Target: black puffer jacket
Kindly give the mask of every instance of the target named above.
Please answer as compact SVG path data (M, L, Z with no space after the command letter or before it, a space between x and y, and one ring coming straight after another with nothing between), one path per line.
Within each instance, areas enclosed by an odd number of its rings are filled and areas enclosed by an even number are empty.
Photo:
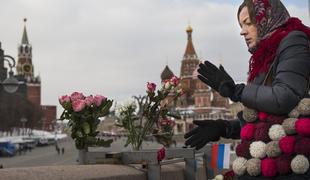
M308 95L307 89L308 90L310 74L310 58L309 41L305 33L298 31L292 31L280 43L274 65L272 70L273 80L272 87L263 85L262 84L267 74L263 73L256 77L251 84L246 85L242 93L241 102L247 107L272 114L283 114L287 115L298 103L303 98ZM238 139L240 135L240 122L238 121L242 119L242 112L238 114L239 120L234 121L230 121L232 131L230 138Z
M261 74L255 78L251 84L246 85L242 93L241 101L246 107L276 115L286 115L297 105L300 100L308 95L308 89L310 73L310 59L309 40L305 33L298 31L291 31L281 42L277 51L277 54L275 58L275 63L272 70L272 85L268 86L262 85L264 81L266 74ZM239 138L241 126L239 121L243 118L239 112L238 116L239 120L230 121L231 127L231 138ZM272 178L275 180L310 180L310 169L306 175L294 175ZM238 178L240 180L267 180L271 178L261 177L253 177L244 175Z
M247 107L272 114L283 114L285 115L289 113L307 93L308 82L310 75L310 62L309 41L305 33L298 31L293 31L280 42L275 61L276 63L273 69L273 81L271 87L261 85L265 77L265 73L255 78L253 84L248 84L243 90L241 98L241 102Z

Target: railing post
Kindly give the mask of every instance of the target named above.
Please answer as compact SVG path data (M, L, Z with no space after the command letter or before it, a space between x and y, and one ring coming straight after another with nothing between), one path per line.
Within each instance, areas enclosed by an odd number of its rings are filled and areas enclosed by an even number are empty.
M185 179L188 180L195 180L196 178L196 170L197 172L196 162L195 158L187 158L183 159L185 160Z
M161 180L161 165L159 164L155 164L152 163L148 164L148 172L147 177L148 175L148 180Z

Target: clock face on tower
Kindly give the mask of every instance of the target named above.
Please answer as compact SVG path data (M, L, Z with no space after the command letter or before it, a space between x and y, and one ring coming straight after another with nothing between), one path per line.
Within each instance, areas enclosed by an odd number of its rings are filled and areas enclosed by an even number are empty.
M26 73L31 73L32 69L32 65L27 63L25 63L22 67L23 72Z

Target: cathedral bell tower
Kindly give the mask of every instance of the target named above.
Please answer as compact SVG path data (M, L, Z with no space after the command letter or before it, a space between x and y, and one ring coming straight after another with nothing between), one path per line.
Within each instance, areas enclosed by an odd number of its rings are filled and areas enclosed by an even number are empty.
M29 43L28 37L26 29L26 23L27 19L25 17L24 22L25 23L24 27L21 44L18 47L18 60L16 68L17 72L17 74L23 76L28 82L32 80L30 79L34 79L34 71L32 61L32 47Z
M194 90L196 87L195 81L193 78L193 73L197 67L199 63L199 60L194 48L194 46L192 40L192 34L193 30L191 26L188 26L186 30L187 36L187 43L184 55L182 61L181 66L181 70L180 75L182 88L184 92L183 96L181 97L178 105L181 107L185 107L190 106L195 104L194 97L193 99Z

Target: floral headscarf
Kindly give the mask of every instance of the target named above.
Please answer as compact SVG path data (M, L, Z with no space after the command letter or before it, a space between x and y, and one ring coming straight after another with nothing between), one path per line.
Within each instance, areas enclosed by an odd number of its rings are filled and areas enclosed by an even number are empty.
M270 65L273 61L277 50L280 43L283 38L287 36L289 32L296 30L305 32L310 38L310 29L301 23L301 21L297 18L291 18L288 12L280 0L254 0L253 3L257 30L258 34L258 38L257 45L254 49L248 49L252 54L249 63L248 82L253 81L256 76L261 73L266 73L269 69Z
M270 36L273 31L287 22L290 17L290 16L288 12L280 0L254 0L254 7L256 22L258 33L258 40L262 40Z

